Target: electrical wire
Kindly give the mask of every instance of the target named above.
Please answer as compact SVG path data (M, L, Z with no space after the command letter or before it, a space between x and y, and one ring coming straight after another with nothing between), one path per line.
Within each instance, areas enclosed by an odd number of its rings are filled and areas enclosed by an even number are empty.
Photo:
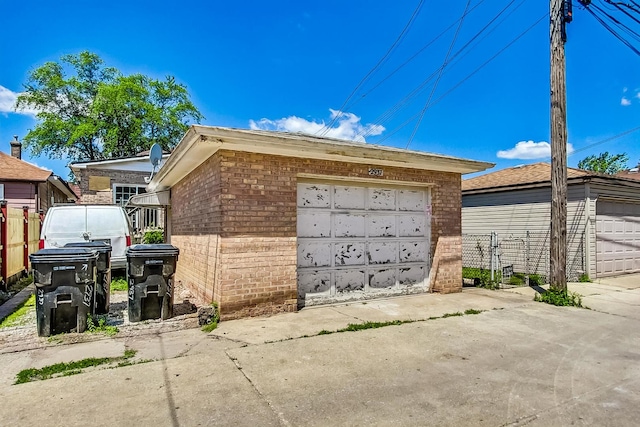
M447 66L449 62L449 57L454 46L458 36L461 28L464 21L464 16L465 16L470 4L470 0L467 0L466 5L453 38L451 42L442 65L439 70L437 78L433 86L429 96L423 108L416 124L411 134L405 147L407 150L419 128L424 117L426 111L437 88L443 72Z
M467 13L453 22L436 36L423 46L415 53L396 68L370 89L353 102L345 107L347 110L350 109L380 86L399 71L412 61L438 40L458 23L462 19L473 11L486 0L481 0L469 9ZM516 0L513 0L507 7L512 4ZM521 4L527 0L523 0Z
M494 31L501 25L521 6L527 1L523 0L500 20L492 29L488 28L513 4L513 0L488 23L480 30L451 57L451 60L458 58L447 69L451 68L458 63ZM376 119L372 124L377 125L381 125L389 120L410 104L412 100L426 90L428 84L440 71L442 67L432 72L423 82L406 95L399 101L380 115ZM365 138L371 135L373 127L369 127L362 130L357 136ZM477 40L487 29L489 29L484 36ZM476 40L478 41L472 46L469 46Z
M430 105L430 108L436 105L456 89L491 62L505 51L546 18L550 15L546 12L545 14L507 44L495 54L451 88L437 99ZM395 134L418 117L419 113L412 116L400 125L375 143L380 144Z
M613 22L618 28L623 30L635 38L638 38L640 35L610 15L601 8L593 3L585 5L585 10L593 16L604 28L628 47L635 53L640 56L640 50L633 45L630 41L625 38L620 34L597 13L593 9L604 15Z
M615 140L635 132L640 131L640 125L639 127L633 128L616 135L604 139L588 145L576 150L572 151L568 156L587 150L595 146Z
M417 6L414 10L410 18L399 35L391 46L383 56L363 78L349 95L340 108L337 113L328 125L327 125L319 130L320 136L325 136L340 117L345 107L349 101L363 84L385 63L391 54L403 40L417 17L423 5L424 0L420 0Z

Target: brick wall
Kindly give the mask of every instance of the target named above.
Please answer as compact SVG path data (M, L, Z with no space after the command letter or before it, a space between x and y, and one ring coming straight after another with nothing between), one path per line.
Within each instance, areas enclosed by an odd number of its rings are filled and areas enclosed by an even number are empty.
M81 195L78 203L85 204L114 204L113 190L113 184L120 184L139 185L146 186L144 178L150 175L148 172L124 171L96 169L87 168L89 169L81 169L75 176L81 191ZM110 182L109 189L98 191L89 189L89 176L93 176L110 177Z
M219 151L172 189L172 243L181 249L176 279L182 281L206 302L218 301L223 318L228 318L295 310L297 294L296 270L297 174L306 173L330 176L369 178L368 169L376 164L365 165L237 152ZM384 166L384 177L380 178L381 182L406 181L435 184L432 190L432 252L431 290L439 292L461 291L461 179L459 174L396 168Z

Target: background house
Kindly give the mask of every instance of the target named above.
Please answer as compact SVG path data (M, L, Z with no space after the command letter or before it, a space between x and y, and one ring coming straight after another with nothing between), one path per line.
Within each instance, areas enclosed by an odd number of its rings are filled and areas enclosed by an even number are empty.
M501 250L503 258L500 263L523 269L526 263L531 273L548 276L551 186L550 179L550 165L545 162L505 169L462 181L462 228L465 244L465 266L472 266L478 259L478 252L489 253L479 242L486 242L479 236L488 236L492 231L497 233L501 241L507 241ZM585 274L593 278L640 271L640 181L622 176L613 176L576 169L568 168L567 224L568 237L567 275L574 280ZM515 260L509 259L511 251L521 253L521 257ZM484 256L485 267L488 259Z
M149 152L147 151L132 157L104 160L71 163L69 166L76 179L77 184L80 191L80 204L114 204L124 207L131 196L145 193L147 185L153 172L149 157ZM164 227L164 214L162 209L152 208L144 208L129 211L134 230L140 231L150 227ZM164 154L163 161L170 155Z
M170 242L181 250L175 279L182 282L205 302L217 301L223 318L296 310L297 306L430 291L453 292L462 290L461 261L460 192L461 174L484 170L493 164L426 153L296 134L193 126L148 186L159 201L170 193L168 224ZM132 201L143 205L153 198L150 194L135 197Z
M50 171L43 169L21 160L22 146L17 137L11 143L11 155L0 152L0 200L6 200L9 207L22 209L25 205L32 212L45 211L55 203L67 203L76 201L77 197L65 180L55 175Z

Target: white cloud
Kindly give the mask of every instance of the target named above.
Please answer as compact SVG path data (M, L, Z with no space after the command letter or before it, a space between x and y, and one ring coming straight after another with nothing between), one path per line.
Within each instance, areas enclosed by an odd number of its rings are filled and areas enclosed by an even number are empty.
M497 157L505 159L538 159L549 158L551 155L551 146L547 141L535 142L530 140L528 141L521 141L516 144L515 147L507 150L501 150L497 152ZM568 142L567 147L567 154L571 154L574 150L572 145Z
M622 97L621 102L620 101L621 106L627 106L631 105L631 101L627 98L626 97Z
M344 113L336 110L330 109L332 126L323 136L332 138L362 142L366 142L364 135L374 136L379 135L385 130L384 126L371 124L362 125L361 118L352 113ZM275 120L264 118L257 121L250 120L249 125L252 130L267 130L315 135L323 134L327 124L323 121L319 122L311 121L295 116L288 117Z
M8 89L0 85L0 113L12 113L30 115L36 116L37 111L33 109L27 108L16 111L15 108L16 101L19 94Z

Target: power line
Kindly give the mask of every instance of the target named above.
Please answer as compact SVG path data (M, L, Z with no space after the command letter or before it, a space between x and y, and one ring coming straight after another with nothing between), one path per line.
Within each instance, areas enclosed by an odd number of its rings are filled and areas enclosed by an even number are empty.
M452 65L456 64L459 62L503 23L507 20L509 16L513 14L527 0L523 0L514 8L510 12L471 47L468 47L481 35L506 11L507 11L514 2L512 1L504 8L488 23L479 31L451 57L452 61L456 57L460 56ZM381 125L389 120L410 103L412 99L421 94L426 88L429 82L440 72L442 67L440 67L433 72L419 85L406 95L390 108L377 117L373 124ZM370 136L371 129L364 129L357 135L364 137ZM456 22L460 22L459 18Z
M640 35L636 32L609 14L601 8L593 3L589 0L579 0L580 4L584 6L585 10L589 13L610 33L628 47L635 53L640 56L640 50L634 46L631 42L621 35L614 27L614 26L622 30L633 37L638 39ZM599 16L598 12L614 23L613 26L606 22L603 17ZM594 8L598 13L593 10ZM634 1L633 3L637 5Z
M606 143L638 131L640 131L640 125L639 127L633 128L616 135L604 139L588 145L579 149L573 151L568 155L570 156L579 152L587 150L601 144Z
M423 5L424 0L420 0L417 6L414 10L409 20L392 45L383 56L363 78L353 90L343 103L338 112L328 125L321 129L320 135L323 136L327 134L331 127L332 127L342 114L346 105L356 92L386 61L397 46L401 43L418 15Z
M545 14L512 40L495 54L472 72L433 102L429 107L430 108L436 105L447 96L496 58L510 47L522 37L530 31L541 22L545 18L550 15L546 12ZM419 115L415 114L381 139L375 142L379 144L383 142L394 135L411 122Z
M453 22L436 36L427 43L415 53L376 84L352 103L344 107L347 109L351 108L367 96L412 61L451 29L462 19L469 14L484 2L486 0L481 0L469 9L464 15ZM514 2L512 1L507 7ZM520 4L524 3L524 1Z
M411 134L405 147L406 150L411 143L417 132L423 119L425 113L433 96L441 78L444 70L449 62L449 56L454 46L458 36L461 28L471 0L467 0L466 5L453 38L451 42L442 65L439 72L438 76L433 86L430 94L422 110L415 127Z

